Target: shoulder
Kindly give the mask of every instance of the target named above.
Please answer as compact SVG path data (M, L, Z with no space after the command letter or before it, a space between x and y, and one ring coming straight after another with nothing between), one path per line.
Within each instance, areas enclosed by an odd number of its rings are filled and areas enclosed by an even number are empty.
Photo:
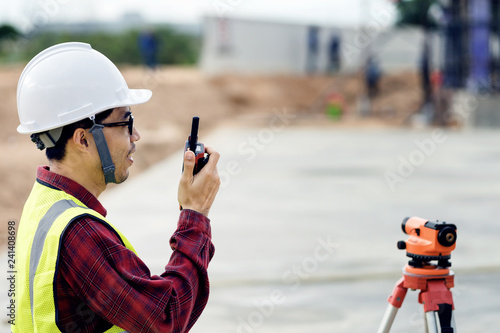
M66 227L66 228L62 235L61 250L72 253L76 252L80 253L92 249L105 249L111 246L123 245L123 243L116 231L107 223L91 215L86 215L75 219Z
M131 249L127 248L118 234L109 224L92 216L83 216L76 219L67 227L60 240L59 261L61 269L66 269L75 271L79 277L86 272L90 274L94 274L97 265L103 274L107 274L117 269L127 270L132 268L141 267L140 272L147 271L147 268L143 268L144 264Z

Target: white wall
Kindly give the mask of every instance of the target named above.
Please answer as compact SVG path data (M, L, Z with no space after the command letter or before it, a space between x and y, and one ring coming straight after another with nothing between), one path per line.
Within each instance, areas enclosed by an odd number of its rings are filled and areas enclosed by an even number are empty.
M201 67L203 71L210 74L230 72L251 73L278 73L299 74L303 72L301 64L305 65L306 51L304 41L307 37L307 31L304 26L236 19L227 19L223 22L217 18L205 17L203 48L201 62ZM223 45L227 46L227 52L221 51Z
M234 72L248 74L290 74L301 75L307 73L308 32L309 26L302 24L296 24L262 21L238 18L226 18L225 22L216 17L206 17L204 27L204 39L200 67L206 74L217 74ZM370 35L365 29L330 27L320 27L319 36L319 54L316 65L318 73L326 73L328 65L328 46L333 33L341 36L341 72L353 72L361 70L369 54L375 55L383 71L387 72L408 69L418 69L423 41L423 32L419 29L414 28L392 29L384 29ZM435 35L433 46L434 59L435 63L439 62L440 41ZM228 46L227 52L220 52L221 45Z

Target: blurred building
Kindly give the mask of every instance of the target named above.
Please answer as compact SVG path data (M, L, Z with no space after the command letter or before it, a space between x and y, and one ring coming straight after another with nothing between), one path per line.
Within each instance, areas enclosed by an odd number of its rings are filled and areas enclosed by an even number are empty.
M376 58L382 70L386 72L418 68L424 37L423 29L415 28L386 28L375 20L360 28L311 25L230 17L206 16L204 20L203 45L200 63L201 69L208 74L236 73L253 74L291 74L295 75L312 74L323 74L335 72L351 73L361 70L370 56ZM436 45L432 57L438 62L439 38L436 34L430 38Z

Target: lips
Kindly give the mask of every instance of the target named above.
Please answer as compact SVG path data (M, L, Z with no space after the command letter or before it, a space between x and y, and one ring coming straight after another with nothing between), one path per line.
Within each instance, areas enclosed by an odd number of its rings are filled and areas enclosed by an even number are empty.
M134 154L136 150L134 146L129 152L127 156L127 159L131 162L133 163L134 161L132 155L133 154Z

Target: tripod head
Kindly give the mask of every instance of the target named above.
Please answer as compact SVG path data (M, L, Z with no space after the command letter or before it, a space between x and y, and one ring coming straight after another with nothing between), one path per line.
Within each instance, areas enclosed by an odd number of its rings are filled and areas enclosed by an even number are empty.
M456 225L438 221L433 222L417 217L406 217L402 223L402 231L410 237L405 241L399 241L397 245L399 249L406 249L406 255L412 259L408 262L408 266L419 269L425 269L430 268L434 269L438 267L446 269L452 265L449 260L451 257L451 253L456 247L457 230ZM432 265L430 262L437 259L437 265Z

